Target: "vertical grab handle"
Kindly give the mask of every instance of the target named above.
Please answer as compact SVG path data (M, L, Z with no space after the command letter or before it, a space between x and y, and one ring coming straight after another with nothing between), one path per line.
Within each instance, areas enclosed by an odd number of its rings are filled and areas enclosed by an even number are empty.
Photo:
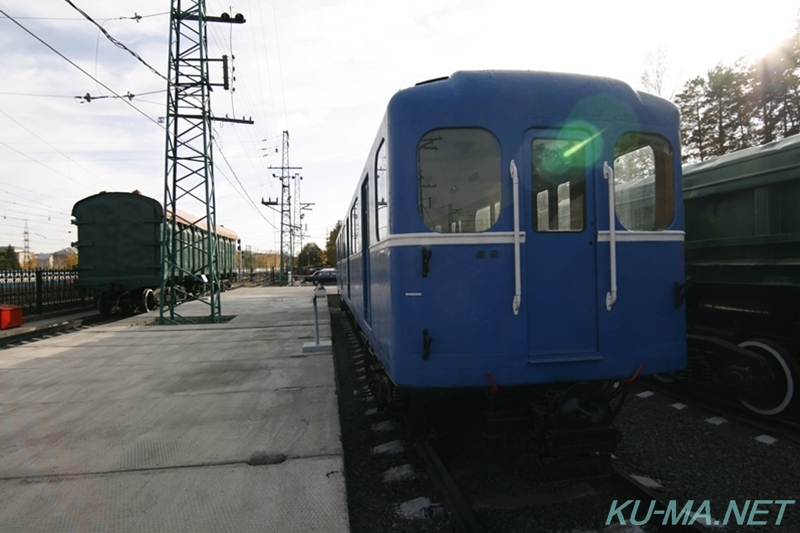
M513 159L510 164L510 173L512 178L513 192L514 244L515 289L515 292L512 303L512 308L514 315L518 315L521 305L521 270L520 247L520 236L519 181L517 168Z
M422 277L427 277L430 270L429 265L432 253L431 249L427 247L422 247L421 251L422 257Z
M610 258L610 291L606 296L606 307L609 312L617 299L617 276L616 253L616 233L615 222L616 222L615 209L614 169L604 161L603 171L604 177L608 182L609 230Z

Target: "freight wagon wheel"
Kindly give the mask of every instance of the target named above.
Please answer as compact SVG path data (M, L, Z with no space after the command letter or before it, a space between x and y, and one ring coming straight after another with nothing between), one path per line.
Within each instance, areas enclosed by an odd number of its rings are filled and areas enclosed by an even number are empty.
M740 348L745 348L760 355L768 360L770 371L769 375L764 377L770 380L769 392L758 396L750 394L746 399L740 398L741 403L750 410L756 413L764 415L775 415L784 411L793 400L795 380L798 375L797 365L788 352L780 345L772 341L764 339L752 339L739 344Z
M97 298L97 307L102 316L110 316L112 312L114 301L113 297L107 294L100 294Z
M140 302L140 308L143 313L147 313L151 311L157 307L158 303L155 294L152 289L147 288L142 291Z

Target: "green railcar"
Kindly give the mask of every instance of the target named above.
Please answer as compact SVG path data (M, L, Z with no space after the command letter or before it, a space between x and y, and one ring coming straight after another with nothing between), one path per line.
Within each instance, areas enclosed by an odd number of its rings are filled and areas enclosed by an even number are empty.
M73 223L78 227L78 240L74 244L78 249L78 287L99 290L97 306L106 315L116 308L132 311L136 309L146 312L158 306L158 293L164 274L162 262L162 237L165 223L164 210L160 202L138 193L108 192L87 197L77 202L72 209ZM178 259L180 268L196 275L207 274L201 267L206 244L207 227L191 215L179 211L177 219L178 238L193 245L184 251ZM238 237L235 232L221 226L217 228L218 246L218 275L223 289L228 287L236 277L236 246ZM177 281L188 287L194 282L190 275ZM202 290L202 287L194 287L192 292ZM169 254L171 242L166 247Z
M684 167L684 200L685 204L687 273L692 282L769 286L800 287L800 136L794 136L784 140L730 154Z
M800 353L800 135L729 154L711 160L684 166L683 179L686 235L685 245L687 281L690 285L687 308L690 332L723 340L757 354L759 358L755 362L729 350L729 355L739 361L731 366L728 378L741 384L740 390L749 390L741 400L751 410L769 415L785 411L791 403L798 378L797 358Z

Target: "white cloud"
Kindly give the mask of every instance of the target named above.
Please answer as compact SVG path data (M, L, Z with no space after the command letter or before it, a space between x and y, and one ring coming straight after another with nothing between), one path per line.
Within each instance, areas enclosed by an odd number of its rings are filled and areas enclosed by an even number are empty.
M260 204L261 198L276 198L281 191L268 166L280 166L281 131L288 129L291 135L290 164L303 167L303 201L317 204L304 217L313 240L323 246L327 231L344 212L389 99L399 89L462 69L527 69L567 71L616 77L636 86L647 53L663 46L681 79L701 74L719 62L731 63L746 52L758 53L792 29L797 7L787 1L765 0L747 12L714 2L677 1L659 5L628 1L558 3L466 0L382 2L371 0L303 0L239 1L232 4L248 21L243 25L209 24L209 55L234 54L236 71L233 95L216 88L212 94L212 109L217 116L253 117L255 126L216 124L217 138L241 185L217 153L218 222L238 231L245 243L262 250L277 248L278 236L257 212L277 225L277 215ZM77 200L100 190L139 190L158 199L163 198L165 133L161 128L119 100L109 98L81 104L70 97L80 95L107 96L111 94L8 20L0 18L0 45L6 51L0 89L0 216L6 216L0 231L0 244L22 245L22 226L27 215L33 249L38 252L58 250L75 238L66 215ZM3 10L119 94L135 93L132 104L153 120L165 114L166 93L141 94L165 89L165 82L104 37L65 2L50 0L2 5ZM73 1L160 72L166 75L169 24L166 0ZM227 10L230 2L207 0L209 15ZM234 191L244 186L257 208ZM212 65L212 78L220 80L220 65ZM126 18L135 14L150 15L137 22Z

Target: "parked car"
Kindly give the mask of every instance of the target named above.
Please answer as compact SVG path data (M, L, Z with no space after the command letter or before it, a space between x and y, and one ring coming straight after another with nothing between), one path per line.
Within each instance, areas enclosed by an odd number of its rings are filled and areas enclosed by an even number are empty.
M336 284L337 270L334 268L323 268L316 271L312 274L305 277L304 281L317 285Z

